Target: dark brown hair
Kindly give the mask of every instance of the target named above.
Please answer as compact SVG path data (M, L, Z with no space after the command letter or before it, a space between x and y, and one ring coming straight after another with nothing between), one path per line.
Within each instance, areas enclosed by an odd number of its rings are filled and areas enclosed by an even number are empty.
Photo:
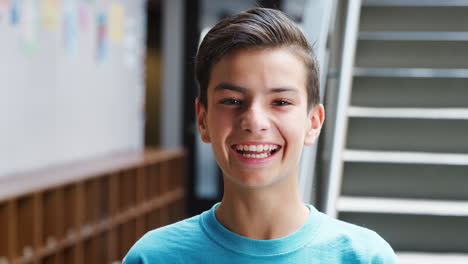
M203 106L207 107L207 91L211 73L213 66L224 56L228 53L234 50L253 48L288 48L302 59L307 71L307 103L309 110L314 105L319 103L319 80L318 67L311 47L299 27L283 13L277 10L264 8L255 8L224 19L215 25L207 34L204 38L199 48L195 62L195 71L196 79L199 89L199 99Z

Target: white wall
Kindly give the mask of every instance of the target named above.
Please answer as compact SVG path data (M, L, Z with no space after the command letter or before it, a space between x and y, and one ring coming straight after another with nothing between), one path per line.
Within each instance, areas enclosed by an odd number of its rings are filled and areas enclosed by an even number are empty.
M68 30L64 25L64 6L58 7L58 26L49 30L42 21L45 0L22 0L20 8L19 24L12 25L9 20L9 6L0 8L0 49L0 178L16 173L83 159L118 151L143 148L144 102L144 70L143 66L145 23L145 0L122 0L118 2L124 11L122 23L122 39L115 41L107 40L107 57L103 60L97 59L97 17L99 13L106 14L109 23L111 0L81 1L66 0L57 2L69 3L75 15L69 17L76 28L76 41L69 41L67 49L65 34ZM88 11L87 23L80 25L79 9ZM32 48L24 45L29 42L35 43ZM108 34L112 28L107 25Z

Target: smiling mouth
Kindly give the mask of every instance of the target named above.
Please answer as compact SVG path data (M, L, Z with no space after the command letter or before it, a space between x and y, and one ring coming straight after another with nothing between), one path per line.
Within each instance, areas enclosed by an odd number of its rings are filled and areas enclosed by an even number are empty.
M281 148L279 145L269 144L250 145L246 145L236 144L238 145L233 145L232 148L234 150L239 154L246 158L253 158L260 159L269 157L275 154Z

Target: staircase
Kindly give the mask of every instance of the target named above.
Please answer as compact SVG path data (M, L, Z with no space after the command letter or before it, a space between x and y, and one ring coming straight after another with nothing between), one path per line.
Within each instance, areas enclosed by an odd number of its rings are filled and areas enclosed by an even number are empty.
M329 182L325 210L329 214L344 220L375 230L388 241L397 252L402 264L437 263L468 264L468 0L348 0L337 109L331 154Z

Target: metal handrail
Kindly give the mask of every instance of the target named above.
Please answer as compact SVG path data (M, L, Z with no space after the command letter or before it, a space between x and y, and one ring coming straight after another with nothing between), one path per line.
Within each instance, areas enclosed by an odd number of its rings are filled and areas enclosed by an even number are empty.
M361 4L361 0L349 0L348 5L346 23L340 73L339 82L339 90L336 117L331 156L331 163L330 172L325 204L325 213L334 217L337 215L336 204L341 187L342 181L342 171L343 165L342 156L342 152L345 146L345 140L348 120L346 114L347 107L350 101L355 54L358 34Z

